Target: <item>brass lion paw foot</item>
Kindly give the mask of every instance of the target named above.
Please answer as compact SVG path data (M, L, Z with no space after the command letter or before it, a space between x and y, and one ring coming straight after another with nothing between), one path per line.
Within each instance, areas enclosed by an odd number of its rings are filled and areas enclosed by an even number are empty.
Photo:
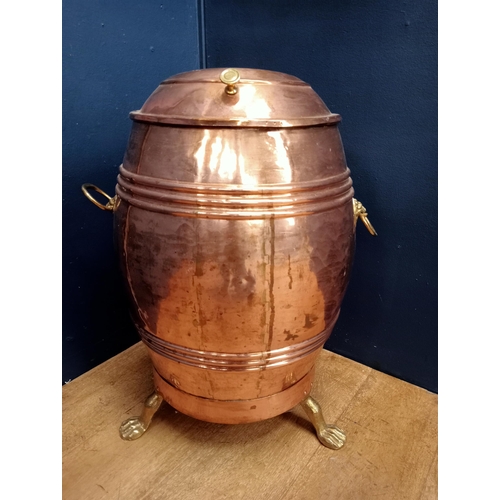
M323 430L317 431L318 438L321 443L325 446L329 448L337 450L341 448L344 444L346 439L346 435L340 429L335 426L331 425L327 425Z
M316 431L319 441L325 446L331 449L338 450L345 444L346 438L344 432L335 426L326 423L323 416L320 404L309 395L301 404Z
M146 399L142 413L140 417L133 417L126 420L120 425L119 433L121 438L128 441L135 440L142 436L148 428L154 415L160 407L163 400L162 396L156 391Z

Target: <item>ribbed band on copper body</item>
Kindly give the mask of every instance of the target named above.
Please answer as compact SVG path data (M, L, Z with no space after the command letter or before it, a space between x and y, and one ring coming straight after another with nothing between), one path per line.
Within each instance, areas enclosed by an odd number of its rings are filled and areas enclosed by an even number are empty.
M139 332L145 344L156 353L168 359L187 365L204 369L224 371L255 371L273 367L288 365L294 363L321 348L328 338L339 314L331 323L330 326L317 335L302 342L286 347L265 352L241 353L226 353L195 350L168 342L139 327Z
M161 179L129 172L121 165L116 192L119 197L134 206L147 210L186 217L229 219L244 219L283 218L314 214L331 209L351 201L354 193L349 169L338 175L314 181L291 184L249 186L226 184L199 184Z

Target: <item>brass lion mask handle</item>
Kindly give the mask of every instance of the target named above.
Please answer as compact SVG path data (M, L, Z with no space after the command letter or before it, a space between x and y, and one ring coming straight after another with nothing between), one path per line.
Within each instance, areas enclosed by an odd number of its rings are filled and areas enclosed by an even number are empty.
M357 200L353 198L354 220L354 224L356 224L358 217L360 218L366 227L370 234L374 236L379 236L370 222L367 216L368 214L365 207Z
M102 190L93 184L86 183L81 186L81 188L84 194L89 200L102 210L110 211L114 211L118 207L119 203L119 199L117 196L111 197L106 193ZM90 194L89 190L95 191L107 198L108 202L104 205L98 201Z

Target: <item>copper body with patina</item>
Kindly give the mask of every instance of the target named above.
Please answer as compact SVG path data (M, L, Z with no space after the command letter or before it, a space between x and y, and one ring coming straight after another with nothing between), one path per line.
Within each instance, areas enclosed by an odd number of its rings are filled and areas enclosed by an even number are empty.
M139 111L132 113L133 127L116 188L117 202L114 208L115 234L121 267L130 299L133 318L153 362L156 390L176 409L196 418L217 423L245 423L269 418L291 409L308 395L313 381L314 364L337 319L349 277L355 242L352 186L338 128L340 116L332 113L309 85L292 76L263 70L238 69L241 78L233 95L227 93L219 78L221 69L209 69L180 74L163 82Z

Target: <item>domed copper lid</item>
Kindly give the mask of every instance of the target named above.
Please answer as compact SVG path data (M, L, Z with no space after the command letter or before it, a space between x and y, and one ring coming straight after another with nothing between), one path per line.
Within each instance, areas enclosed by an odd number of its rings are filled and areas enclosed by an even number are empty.
M136 121L193 126L213 127L289 127L319 125L338 122L342 118L337 114L332 114L321 99L308 84L293 76L273 71L242 68L232 69L211 68L183 73L164 80L146 101L141 109L131 113L131 118Z

